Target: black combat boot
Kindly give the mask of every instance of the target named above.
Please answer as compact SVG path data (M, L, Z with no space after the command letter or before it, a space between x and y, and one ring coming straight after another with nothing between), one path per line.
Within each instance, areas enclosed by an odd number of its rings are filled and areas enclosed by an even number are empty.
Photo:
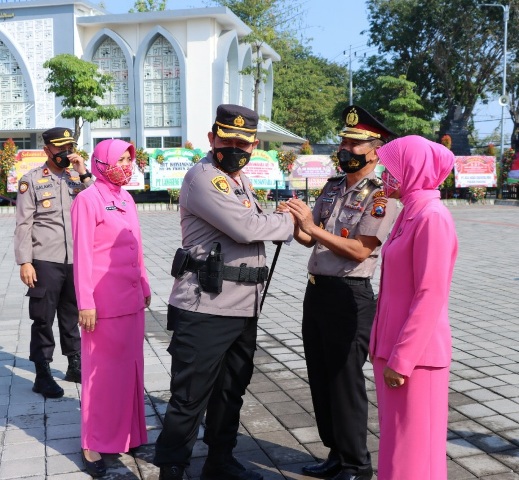
M182 480L183 478L184 468L178 465L166 465L160 467L159 480Z
M45 398L59 398L64 395L64 391L56 382L53 378L50 369L49 363L45 361L46 362L41 362L35 363L36 373L36 378L32 389L34 392L42 394Z
M75 355L68 356L68 368L65 376L65 380L70 382L81 383L81 358L80 353L73 354Z
M263 476L256 471L248 470L232 455L232 451L228 452L212 452L210 450L200 476L200 480L262 480Z

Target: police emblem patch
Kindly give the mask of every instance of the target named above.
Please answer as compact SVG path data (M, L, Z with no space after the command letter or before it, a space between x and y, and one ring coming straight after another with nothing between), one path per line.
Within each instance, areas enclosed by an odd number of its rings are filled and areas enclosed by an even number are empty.
M371 213L371 216L378 218L381 218L385 216L386 205L383 203L375 203L373 206Z
M229 184L224 176L219 175L219 176L214 177L211 181L214 187L219 191L227 195L229 194L231 190Z
M42 202L42 206L45 208L49 208L51 205L51 201L49 200L45 200Z
M23 194L24 193L28 190L28 183L24 181L22 181L21 183L20 181L19 190L18 188L19 193Z

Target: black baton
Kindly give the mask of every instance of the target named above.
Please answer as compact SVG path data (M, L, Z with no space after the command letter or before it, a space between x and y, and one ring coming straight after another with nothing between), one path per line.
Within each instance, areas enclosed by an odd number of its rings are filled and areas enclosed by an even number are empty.
M273 260L269 272L266 284L263 293L260 305L260 312L261 312L266 295L269 286L275 267L282 245L282 242L281 242L277 244L277 245Z

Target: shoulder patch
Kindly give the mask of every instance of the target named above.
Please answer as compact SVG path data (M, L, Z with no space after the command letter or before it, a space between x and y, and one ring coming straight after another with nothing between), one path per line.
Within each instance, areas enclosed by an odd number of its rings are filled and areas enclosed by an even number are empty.
M25 181L21 181L18 190L18 192L21 194L25 193L28 189L29 186L27 182Z
M385 196L384 191L380 190L381 191L377 191L373 196L374 199L383 197L385 198Z
M222 175L221 175L214 177L211 181L211 182L216 189L222 193L223 193L227 195L229 194L231 190L226 178Z
M372 207L371 216L372 216L376 218L382 218L385 216L386 210L386 204L384 203L379 202L375 202Z

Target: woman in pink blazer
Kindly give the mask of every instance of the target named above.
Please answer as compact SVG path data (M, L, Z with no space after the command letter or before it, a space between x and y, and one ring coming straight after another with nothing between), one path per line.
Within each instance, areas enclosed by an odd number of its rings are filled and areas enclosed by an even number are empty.
M77 195L71 209L74 246L74 279L79 312L79 324L82 328L81 438L83 457L87 472L94 477L102 477L107 471L100 453L121 453L147 442L144 406L144 366L143 353L144 331L144 310L150 303L150 289L143 261L142 243L136 207L131 195L121 187L129 182L132 174L136 151L132 144L116 139L101 141L92 154L91 167L96 180L93 186Z
M442 145L418 136L407 136L390 142L377 151L381 163L387 169L382 175L386 195L402 200L403 208L382 251L381 279L377 310L371 335L370 354L373 363L378 403L380 428L380 444L378 470L378 480L447 480L446 442L448 409L448 385L451 356L451 337L448 316L449 291L457 252L457 238L452 217L441 201L438 188L453 168L454 155Z

